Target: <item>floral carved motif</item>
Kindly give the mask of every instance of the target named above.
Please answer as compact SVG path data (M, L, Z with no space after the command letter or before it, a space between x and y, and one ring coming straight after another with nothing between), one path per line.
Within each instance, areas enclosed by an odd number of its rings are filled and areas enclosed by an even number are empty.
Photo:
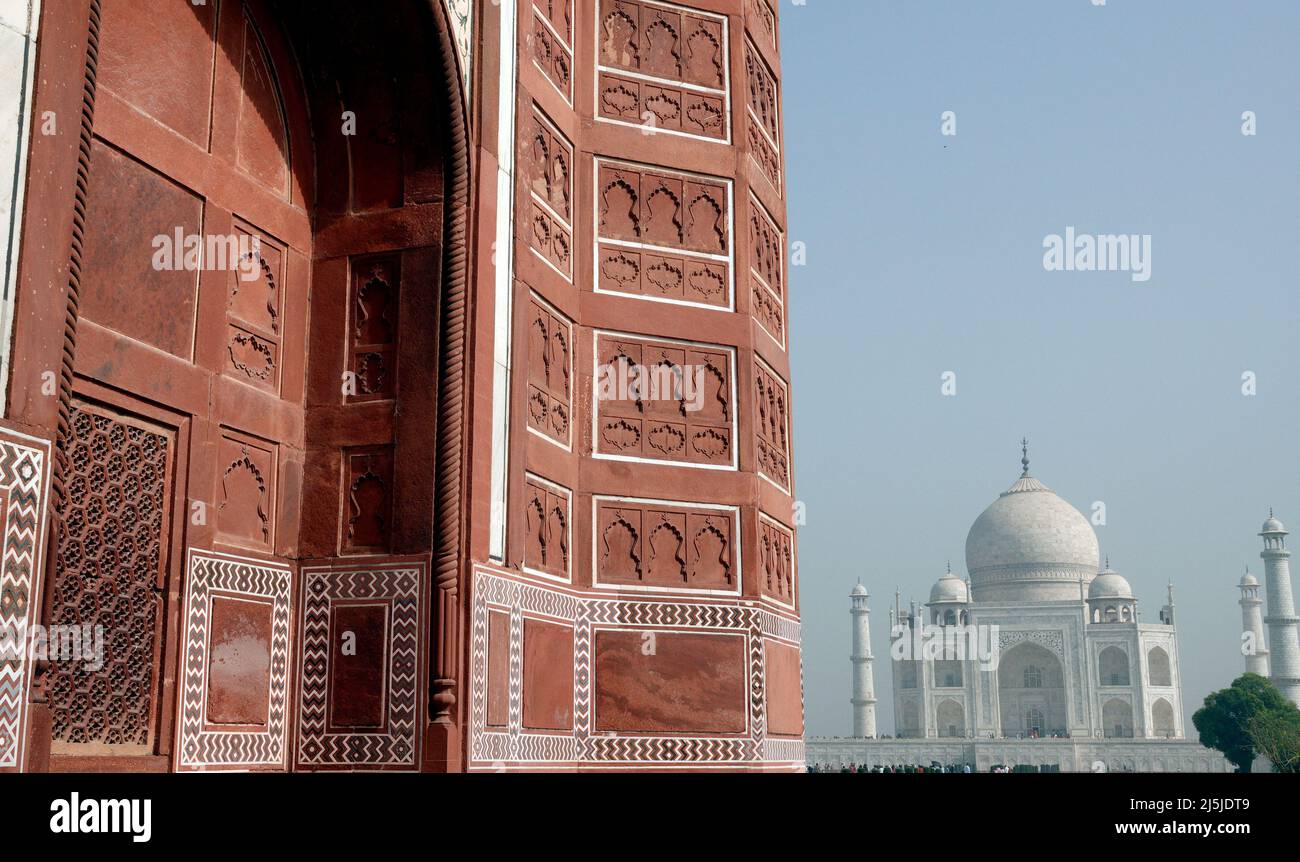
M621 163L599 163L596 201L597 241L596 290L726 308L731 307L731 218L728 181Z
M686 589L731 590L737 586L733 562L734 510L712 510L685 503L657 503L635 500L609 500L597 498L595 568L597 581L602 584L629 584Z
M534 296L528 307L529 319L527 342L528 350L528 422L530 427L565 447L570 445L570 419L572 407L572 323Z
M596 453L610 456L644 458L705 465L732 466L734 462L730 351L725 349L602 334L596 342L598 368L594 382L597 423Z
M756 440L759 472L784 489L789 491L788 391L786 385L760 361L755 363Z

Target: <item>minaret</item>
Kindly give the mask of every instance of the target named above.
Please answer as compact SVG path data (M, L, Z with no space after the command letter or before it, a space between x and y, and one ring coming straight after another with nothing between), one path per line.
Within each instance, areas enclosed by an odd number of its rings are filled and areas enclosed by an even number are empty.
M852 651L851 657L852 673L853 736L859 738L874 738L876 734L876 725L874 685L869 625L868 593L859 580L851 593Z
M1269 673L1269 655L1264 635L1261 607L1263 603L1259 596L1259 584L1257 579L1247 570L1238 583L1241 594L1239 601L1242 611L1243 642L1242 646L1246 672L1255 673L1267 677ZM1254 651L1248 651L1249 646Z
M1261 557L1265 562L1265 575L1268 616L1263 620L1268 626L1268 639L1271 655L1271 679L1284 696L1294 703L1300 703L1300 642L1297 637L1297 624L1289 570L1290 553L1285 546L1286 528L1271 512L1259 535L1265 540Z

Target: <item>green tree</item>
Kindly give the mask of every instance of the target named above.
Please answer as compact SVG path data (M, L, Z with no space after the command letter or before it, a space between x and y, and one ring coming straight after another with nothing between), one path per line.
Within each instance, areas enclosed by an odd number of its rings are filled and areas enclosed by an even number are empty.
M1297 710L1268 679L1257 674L1246 673L1234 681L1231 686L1208 695L1203 706L1193 714L1193 723L1198 731L1201 744L1219 751L1242 772L1248 772L1259 750L1249 730L1252 719L1276 713L1284 715ZM1260 729L1272 728L1272 724L1261 722Z
M1300 710L1288 702L1286 710L1271 710L1255 716L1248 722L1248 732L1256 750L1267 758L1273 764L1273 771L1281 773L1294 773L1300 771Z

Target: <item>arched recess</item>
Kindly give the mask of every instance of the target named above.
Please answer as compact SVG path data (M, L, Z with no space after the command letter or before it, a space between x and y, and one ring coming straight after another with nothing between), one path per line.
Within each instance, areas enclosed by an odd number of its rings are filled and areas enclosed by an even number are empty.
M463 744L456 730L465 713L458 688L463 660L461 582L466 556L464 490L467 482L469 433L468 400L471 308L468 235L471 180L469 117L460 61L445 0L420 0L379 15L363 4L331 0L327 11L316 0L275 0L287 20L312 99L314 130L320 162L315 236L317 270L333 292L354 291L374 264L388 264L400 274L396 390L379 411L391 425L393 454L393 531L387 550L401 554L432 553L432 585L428 694L430 732L424 754L426 769L456 768ZM321 417L308 425L323 432L306 444L320 453L315 474L304 478L304 516L330 496L310 494L313 483L325 489L350 469L349 455L370 445L388 445L374 436L373 405L338 403L340 372L353 371L361 384L361 367L338 368L325 364L312 369L319 401L308 406ZM324 333L321 339L336 352L342 335L354 356L369 352L354 324L362 312L357 308L342 314L350 330ZM304 540L304 555L323 553L335 543L333 510L316 515L322 530ZM352 406L360 407L350 426L338 418ZM355 117L357 134L343 135L343 123ZM326 182L332 176L349 177L347 184Z
M1152 705L1152 715L1153 735L1159 738L1172 738L1176 731L1175 720L1173 708L1169 701L1163 698L1157 698Z
M1027 735L1032 731L1028 717L1032 709L1041 713L1040 735L1063 734L1067 729L1067 695L1061 663L1055 654L1037 643L1024 641L1001 653L997 672L1003 734L1008 736Z
M1130 684L1130 674L1128 656L1122 648L1112 645L1105 648L1098 654L1098 666L1099 684L1103 686L1126 686Z
M1117 698L1112 698L1103 704L1102 713L1103 733L1106 738L1129 738L1133 736L1133 714L1132 705L1127 701Z
M124 607L140 637L108 663L133 668L132 690L145 693L110 717L74 714L78 691L96 684L39 667L32 700L53 719L56 756L103 758L94 768L157 768L171 757L179 619L186 549L212 549L287 562L372 552L432 554L433 592L427 715L436 728L425 737L424 766L453 769L458 761L459 589L463 542L468 317L467 242L470 171L463 81L443 0L404 4L386 16L341 0L212 0L204 4L79 0L50 12L51 33L76 34L86 46L78 141L71 112L73 153L42 149L33 164L72 169L57 195L31 197L25 219L72 224L66 291L61 297L62 344L18 330L12 386L23 421L40 426L30 369L59 367L54 528L61 544L45 576L45 622L71 622L80 606L110 617ZM245 281L233 268L157 266L155 239L172 237L174 227L185 235L257 238L259 251ZM381 345L347 338L359 283L369 278L377 255L388 266L376 280L397 281L396 335ZM132 544L137 582L100 596L96 573L122 567L113 504L140 495L144 483L150 510ZM339 383L346 362L386 351L400 373L356 399ZM95 483L137 449L151 453L146 473ZM52 299L27 291L17 302L34 319L53 320ZM40 89L34 109L64 107L56 88ZM357 135L344 135L342 111L355 109ZM114 554L87 562L87 541ZM33 245L24 245L23 264L33 271ZM232 721L245 708L232 701Z
M1147 654L1148 677L1151 685L1155 686L1168 687L1172 685L1171 663L1168 653L1161 647L1157 646L1150 649Z
M951 699L945 699L938 704L936 711L936 721L939 737L965 737L965 712L962 706L958 701Z

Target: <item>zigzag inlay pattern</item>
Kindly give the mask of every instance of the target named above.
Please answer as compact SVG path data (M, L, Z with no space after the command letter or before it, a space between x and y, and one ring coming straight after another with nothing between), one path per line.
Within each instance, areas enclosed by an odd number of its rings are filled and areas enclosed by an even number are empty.
M40 570L43 548L40 539L43 513L46 507L46 470L49 460L49 446L0 430L0 499L8 503L4 515L3 548L0 558L0 630L9 634L14 644L23 645L27 643L32 611L33 572ZM0 659L0 767L21 767L23 751L20 743L25 733L25 710L30 682L30 666L23 651L18 656L6 655Z
M186 590L185 643L177 767L178 771L212 768L284 767L285 763L291 614L292 569L274 563L261 563L214 552L191 551ZM221 731L205 729L211 600L213 591L272 600L272 629L268 712L265 731Z
M301 633L301 677L297 763L300 768L350 768L402 767L415 770L419 761L421 634L423 630L422 591L427 567L422 563L411 563L388 569L374 566L343 569L319 567L303 568L304 588ZM388 602L391 621L387 686L387 729L385 733L332 731L327 727L328 689L330 677L330 622L334 602L359 599Z
M802 741L769 739L765 734L766 718L764 637L774 637L799 645L799 621L761 608L736 603L663 601L580 596L566 589L521 581L482 567L475 569L471 626L470 695L470 759L472 768L506 768L511 764L552 764L720 766L752 765L770 761L802 762ZM749 689L749 733L738 737L593 734L593 632L597 627L642 626L678 630L743 632L746 636ZM519 712L522 694L522 615L543 614L574 623L574 730L572 735L529 733L520 728ZM510 610L509 725L506 730L486 727L487 675L487 627L489 606Z

